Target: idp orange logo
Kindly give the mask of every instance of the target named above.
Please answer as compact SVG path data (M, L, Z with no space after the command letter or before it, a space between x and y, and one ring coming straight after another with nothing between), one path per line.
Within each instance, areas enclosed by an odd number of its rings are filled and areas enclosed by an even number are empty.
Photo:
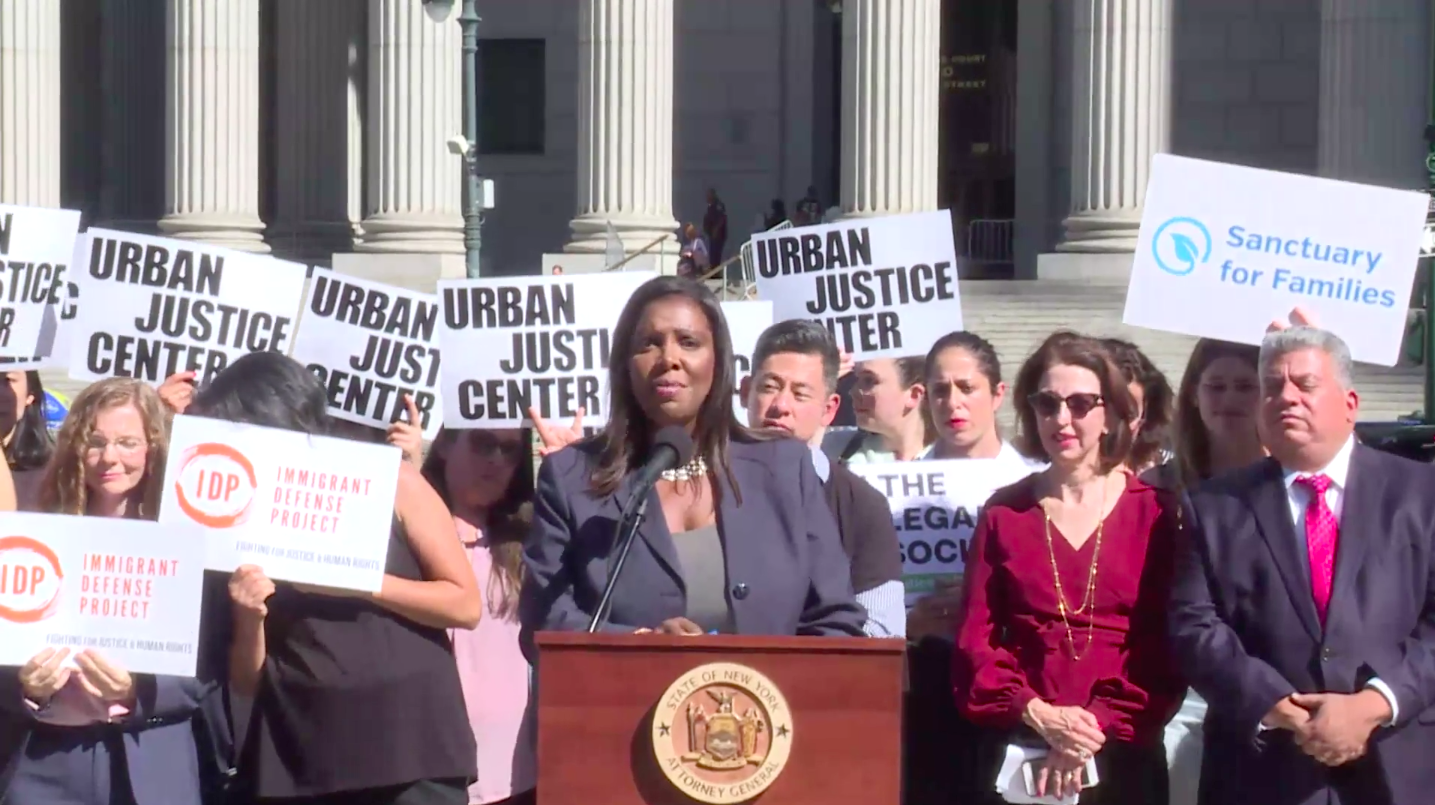
M183 455L179 475L174 483L179 506L184 513L197 523L212 528L229 528L245 522L251 510L257 487L257 477L252 464L243 454L230 445L219 443L203 443L189 448Z
M63 573L58 556L45 544L32 538L23 536L0 537L0 618L15 623L33 623L52 616L58 610L63 579Z

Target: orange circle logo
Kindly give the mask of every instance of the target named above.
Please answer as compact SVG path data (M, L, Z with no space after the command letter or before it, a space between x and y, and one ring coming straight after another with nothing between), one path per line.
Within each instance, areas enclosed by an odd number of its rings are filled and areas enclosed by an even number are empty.
M33 538L22 536L0 537L0 619L21 624L35 623L54 615L58 609L63 585L63 571L58 557L49 546Z
M174 482L179 508L199 525L218 529L229 528L244 523L250 514L257 489L257 477L251 462L234 447L221 443L205 443L191 446L183 455L178 478Z

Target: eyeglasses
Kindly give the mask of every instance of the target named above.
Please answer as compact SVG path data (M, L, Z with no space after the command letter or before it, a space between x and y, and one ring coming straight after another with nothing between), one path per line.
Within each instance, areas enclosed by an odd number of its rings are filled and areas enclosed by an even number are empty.
M526 450L526 446L521 439L504 439L484 430L471 430L468 435L467 446L472 452L481 457L487 457L496 454L506 460L516 461L524 457Z
M1093 393L1076 393L1063 397L1052 392L1039 392L1028 396L1028 402L1039 416L1046 417L1056 416L1064 405L1070 411L1073 419L1079 420L1084 418L1094 410L1104 404L1103 396Z
M134 438L122 438L112 441L108 441L102 438L91 438L86 445L87 452L91 454L103 455L110 446L114 447L117 454L128 457L147 451L148 445L146 440Z

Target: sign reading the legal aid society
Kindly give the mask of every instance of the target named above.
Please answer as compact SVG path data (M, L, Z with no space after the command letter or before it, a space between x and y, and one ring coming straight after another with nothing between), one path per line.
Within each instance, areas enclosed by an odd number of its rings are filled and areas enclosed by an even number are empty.
M227 365L247 353L269 351L288 354L306 282L306 268L298 264L194 242L91 228L79 238L76 250L82 304L71 333L70 377L88 382L113 376L137 378L156 385L175 372L197 371L200 384L207 383Z
M859 360L924 354L932 343L950 331L963 329L951 216L946 210L877 218L866 218L756 234L752 240L759 296L773 301L776 321L803 319L819 322L831 332L839 347Z
M569 422L582 407L587 425L601 426L608 418L608 371L613 329L632 292L655 275L642 272L611 272L576 276L524 277L440 281L438 288L442 309L440 339L444 360L440 375L446 428L498 428L523 426L531 406L546 420Z
M61 307L68 289L67 281L81 214L75 211L0 204L0 358L0 370L40 369L50 354L57 332Z
M1161 154L1154 157L1124 316L1129 325L1258 345L1270 320L1283 318L1297 305L1312 311L1325 327L1344 338L1356 360L1390 366L1398 362L1429 198L1423 194Z
M197 524L209 531L206 567L227 572L246 564L258 565L272 579L345 589L378 591L385 570L400 460L398 448L180 415L173 422L159 522Z
M292 357L307 366L325 386L330 415L344 420L381 428L406 416L405 394L413 398L425 437L434 439L442 423L437 391L440 360L436 331L439 310L437 297L325 270L315 271L294 342Z
M191 676L195 674L201 607L205 547L202 533L192 527L168 526L146 521L44 514L7 513L0 520L0 666L20 666L46 648L69 648L73 654L90 649L131 672Z

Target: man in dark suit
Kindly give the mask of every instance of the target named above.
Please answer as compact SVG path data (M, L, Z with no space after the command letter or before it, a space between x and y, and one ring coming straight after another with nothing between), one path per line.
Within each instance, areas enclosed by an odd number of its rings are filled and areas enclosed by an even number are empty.
M1170 622L1174 649L1195 690L1209 702L1201 783L1202 804L1428 803L1435 795L1435 621L1435 477L1430 468L1358 445L1352 435L1359 408L1348 349L1336 335L1311 327L1299 326L1268 334L1261 348L1261 432L1271 458L1204 484L1190 495L1184 537L1188 540L1172 601Z

